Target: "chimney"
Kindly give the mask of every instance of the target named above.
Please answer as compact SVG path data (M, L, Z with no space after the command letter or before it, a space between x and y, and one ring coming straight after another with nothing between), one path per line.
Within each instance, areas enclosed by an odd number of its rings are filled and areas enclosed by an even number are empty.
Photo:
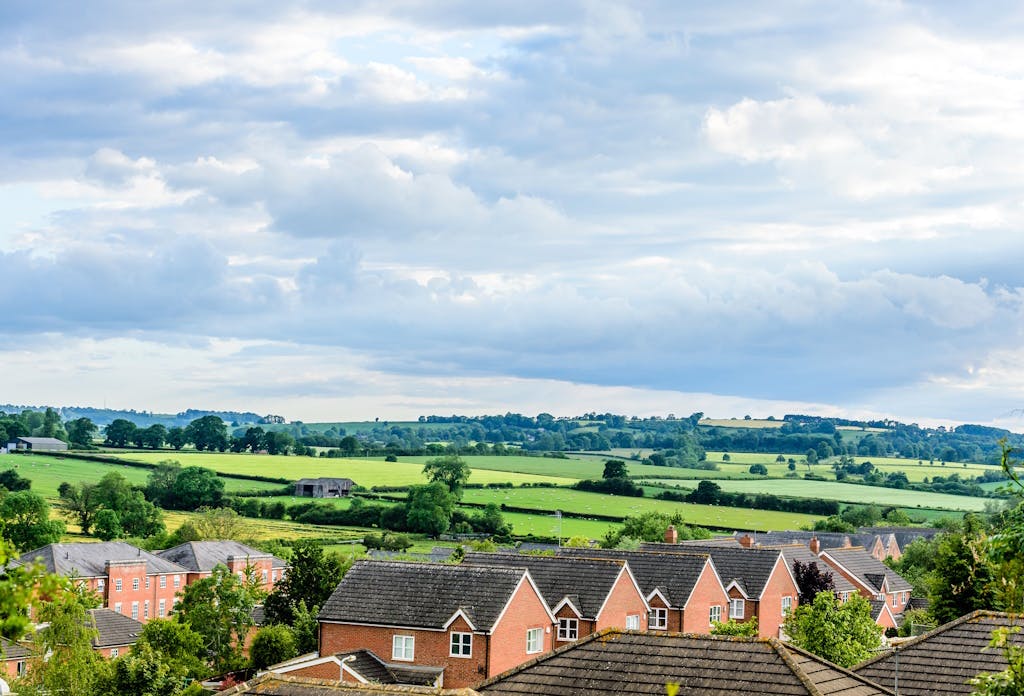
M738 541L741 546L745 548L752 548L754 544L754 539L749 534L745 534L739 538Z
M675 544L678 543L678 533L674 525L669 525L665 532L664 539L665 543Z
M816 536L812 536L808 544L809 550L817 556L820 552L820 543Z

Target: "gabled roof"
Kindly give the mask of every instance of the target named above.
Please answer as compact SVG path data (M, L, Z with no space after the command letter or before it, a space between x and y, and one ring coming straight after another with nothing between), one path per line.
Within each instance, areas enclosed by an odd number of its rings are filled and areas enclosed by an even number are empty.
M803 564L815 563L820 570L829 572L832 576L836 593L857 592L856 586L818 557L806 546L799 543L794 544L772 547L782 552L788 566L791 570L795 561L799 561Z
M461 611L478 631L491 631L521 582L533 582L525 568L514 569L463 565L416 563L385 561L358 561L346 574L320 612L319 619L324 621L442 629L456 613Z
M870 589L877 592L881 592L885 583L889 592L912 591L912 585L890 568L875 558L862 547L852 547L850 548L829 549L823 552L821 556L830 558Z
M167 559L162 558L125 542L115 541L90 543L81 542L71 543L55 543L22 554L17 561L27 563L37 559L44 565L47 571L65 576L76 574L81 577L95 577L108 575L104 564L108 561L122 561L145 560L148 574L173 573L186 573L185 568Z
M367 648L353 651L323 656L316 652L300 656L268 667L266 671L278 674L286 674L290 672L333 663L338 669L339 674L346 672L362 683L369 682L380 684L399 684L415 686L435 686L442 677L445 668L405 664L387 664Z
M544 655L482 683L476 689L486 695L566 696L580 694L599 696L626 694L666 694L666 684L679 684L678 693L729 696L740 694L777 694L827 696L887 696L892 693L850 672L805 652L783 645L779 640L608 630L593 634L577 643Z
M9 660L19 660L27 658L31 655L30 650L25 646L15 642L10 641L4 638L0 637L0 660L6 661Z
M500 553L466 553L462 564L527 569L553 612L566 596L584 619L595 620L603 607L625 565L623 560L561 556L555 557Z
M697 551L670 553L600 549L563 548L558 551L560 556L603 558L621 560L627 562L645 597L649 599L652 593L657 589L671 606L680 608L685 605L710 558L709 554Z
M332 680L292 677L268 672L242 684L221 692L225 696L236 696L240 694L251 694L263 696L377 696L421 694L437 696L476 696L477 692L467 689L440 690L432 687L401 686L374 684L350 684Z
M92 625L96 628L98 635L93 641L93 647L100 648L126 646L135 644L144 626L141 622L107 608L99 608L89 610Z
M251 546L232 540L189 541L173 548L156 552L158 556L186 568L190 572L210 572L218 564L226 565L229 557L271 558L273 568L283 568L288 566L287 562Z
M894 536L901 551L905 550L908 545L918 538L930 539L938 535L944 533L942 529L935 528L915 527L881 526L875 527L863 527L858 529L859 532L885 535L890 534Z
M33 445L61 445L66 446L67 442L56 438L48 437L17 437L13 441L27 443Z
M982 672L998 672L1006 669L1007 665L1001 650L988 648L994 630L1003 627L1024 627L1024 616L988 611L976 611L901 644L897 648L854 667L858 674L887 686L893 685L898 671L899 692L905 696L947 695L970 694L974 689L966 682ZM1011 634L1010 641L1024 648L1024 632Z
M697 544L681 546L676 544L646 543L640 548L647 550L673 553L684 552L691 552L702 549L709 553L723 583L726 587L734 580L738 581L750 598L755 599L760 597L781 555L780 551L776 549L746 548L733 548L714 545L703 547Z
M355 485L355 482L349 478L342 478L323 477L319 478L303 478L296 481L295 485L301 485L324 484L324 485L333 484L343 487L351 487Z

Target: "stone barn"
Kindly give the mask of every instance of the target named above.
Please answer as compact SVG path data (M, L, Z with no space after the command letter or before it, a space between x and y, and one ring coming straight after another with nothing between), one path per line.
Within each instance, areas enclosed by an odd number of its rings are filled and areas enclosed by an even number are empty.
M328 498L341 497L348 497L350 491L356 484L349 478L304 478L295 482L295 496L300 497Z

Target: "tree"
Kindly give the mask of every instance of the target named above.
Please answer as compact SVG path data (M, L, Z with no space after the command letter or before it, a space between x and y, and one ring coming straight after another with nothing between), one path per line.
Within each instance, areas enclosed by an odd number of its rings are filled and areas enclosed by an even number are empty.
M244 665L241 649L249 629L253 624L252 611L254 599L242 580L219 563L212 571L211 576L194 582L185 587L177 611L181 621L185 623L203 638L204 645L211 658L211 665L216 674L239 668Z
M264 429L258 426L248 428L243 437L241 443L243 450L248 450L255 453L262 449L265 433Z
M109 472L96 484L93 496L94 501L103 509L113 513L103 515L104 535L116 534L119 526L121 531L118 536L129 536L146 537L164 532L164 527L159 510L150 502L146 500L142 492L135 490L124 476L117 472ZM96 512L96 524L99 525L100 511ZM118 538L115 535L107 538Z
M361 447L358 439L351 435L347 435L340 440L339 447L342 453L350 456L356 454L360 451Z
M786 617L784 629L793 644L843 667L850 667L868 658L880 646L882 629L873 621L870 602L855 593L845 602L840 602L833 592L820 592L810 604L801 604Z
M307 540L300 540L293 546L289 572L283 580L279 581L264 603L267 620L273 623L292 624L295 619L295 613L300 602L311 609L322 607L353 562L351 558L344 559L336 554L326 553L320 545Z
M987 539L980 521L973 515L966 515L963 532L944 534L935 547L933 583L929 595L931 613L940 625L978 609L991 609L996 607L996 596L994 584L994 569L987 552Z
M172 495L174 485L182 467L178 461L170 460L161 460L150 472L147 478L147 484L144 491L145 497L153 503L162 507L169 507L168 502Z
M0 496L0 535L15 546L20 551L28 551L59 541L65 531L65 525L60 520L50 520L50 506L43 497L27 489L11 493L5 493Z
M0 472L0 489L4 489L12 492L16 491L29 490L32 482L28 479L20 476L15 469L8 469Z
M52 407L47 407L43 415L43 421L37 434L42 437L46 437L62 439L67 439L67 435L63 428L59 414Z
M723 453L722 457L722 461L725 462L730 462L731 458L729 454L727 453Z
M713 635L736 636L747 637L753 638L758 636L758 621L756 616L745 622L730 621L724 622L717 621L713 622L710 633Z
M141 441L142 445L153 449L158 449L163 446L168 434L167 428L161 424L154 424L141 431Z
M185 429L186 439L194 444L197 450L224 451L228 448L227 426L219 416L209 415L190 422Z
M816 464L818 461L818 452L814 449L808 449L805 456L806 462L809 465Z
M234 510L230 508L200 508L197 515L191 520L191 531L195 538L190 540L213 540L220 539L247 540L252 536L250 524ZM180 534L186 525L182 525L183 529L178 530Z
M46 573L43 564L34 562L17 565L10 564L16 559L16 551L8 541L0 539L0 568L4 568L4 572L0 574L0 635L10 640L20 640L31 625L28 607L41 598L47 598L60 590L67 582L66 578Z
M796 559L793 564L793 572L799 591L799 605L811 604L820 592L835 592L834 580L832 572L823 569L818 563L813 561L805 564Z
M98 511L96 515L93 527L93 531L94 535L104 541L125 537L125 533L119 516L116 511L105 508Z
M110 663L109 676L100 682L101 693L105 696L182 696L188 692L189 676L178 664L167 660L150 646L137 643L128 654L119 657Z
M602 478L607 479L620 479L627 478L628 476L627 466L625 461L612 459L605 461Z
M197 633L187 624L178 620L176 616L169 619L150 619L141 632L135 650L144 645L160 656L163 662L176 664L189 677L198 678L206 675L207 670L200 656L204 653L203 637Z
M683 516L678 513L670 515L664 513L651 511L635 516L628 516L624 519L622 527L617 530L609 530L601 542L602 548L621 548L624 542L628 545L633 545L626 539L651 542L662 542L668 525L674 526L680 540L695 539L706 539L712 537L705 528L689 526L685 523Z
M92 447L92 440L98 431L98 426L93 423L89 418L83 417L68 422L65 426L68 436L70 446L78 448L88 448Z
M183 428L175 426L169 429L166 438L167 444L179 451L188 443L188 436Z
M168 506L173 509L186 510L194 510L204 507L217 507L222 503L224 486L224 482L211 470L196 466L181 468L176 477L167 501Z
M298 654L295 635L292 629L287 626L278 624L262 627L255 635L250 646L249 652L252 665L257 669L264 669L270 665L290 659Z
M1024 648L1014 644L1009 640L1010 634L1020 632L1019 626L1011 629L1005 627L997 629L993 632L989 648L997 648L1001 650L1008 665L1006 670L998 673L983 673L970 680L970 684L975 687L972 696L1021 696L1024 692Z
M85 482L75 485L65 482L58 487L59 498L57 506L67 518L78 525L83 534L90 534L94 518L100 507L95 484Z
M294 444L295 440L290 434L280 431L269 431L264 434L261 441L262 448L267 450L268 454L275 455L281 454L285 455Z
M125 419L115 419L105 428L105 444L109 446L120 447L127 447L130 443L137 428L134 423Z
M766 476L768 475L768 470L766 466L762 464L754 464L749 467L748 471L750 474Z
M423 472L432 483L441 483L445 485L450 493L457 497L461 496L462 488L470 476L471 471L469 465L457 455L448 455L427 460Z
M690 502L702 504L717 504L721 488L718 483L708 480L701 480L698 483L697 489L690 495Z
M406 520L411 531L426 533L436 538L449 528L452 514L455 503L455 497L445 483L437 482L424 485L410 487L406 504Z

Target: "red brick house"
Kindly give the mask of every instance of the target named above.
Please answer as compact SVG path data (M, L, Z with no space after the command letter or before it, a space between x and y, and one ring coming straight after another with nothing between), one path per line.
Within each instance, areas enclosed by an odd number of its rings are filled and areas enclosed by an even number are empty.
M522 568L370 561L359 561L352 566L319 613L321 656L366 649L394 664L442 669L438 684L448 687L469 686L552 649L557 622L527 569Z
M647 626L649 607L639 586L626 561L615 559L584 558L565 556L557 557L501 553L466 553L462 564L528 569L558 622L555 638L556 646L577 640L596 631L608 628L639 630Z
M255 574L263 589L268 592L272 591L277 582L285 577L288 562L255 548L233 540L212 540L187 542L167 550L155 552L159 557L172 562L186 569L188 573L186 584L211 576L214 566L225 565L230 572L244 576L248 570Z
M21 564L39 560L48 572L75 578L100 596L104 607L142 622L152 617L164 617L172 611L176 595L187 582L187 570L177 564L124 542L112 541L92 543L56 543L22 554L18 560Z
M437 667L419 667L396 663L388 663L369 650L358 650L347 653L340 653L321 656L317 653L308 654L268 667L267 672L295 677L321 679L336 681L348 684L396 684L410 686L439 687L445 669Z
M712 619L728 621L729 598L709 554L696 551L671 553L598 549L575 549L565 548L558 551L561 556L590 556L626 561L638 582L650 609L646 629L678 632L709 633Z
M884 601L893 615L902 614L911 598L912 585L862 547L826 549L819 556L835 573L840 575L855 586L860 594L870 600Z
M28 667L28 662L31 655L30 651L24 646L0 637L0 661L2 661L2 671L0 671L0 679L9 682L24 674Z
M728 618L737 621L745 621L757 616L760 637L781 637L781 627L788 613L797 606L799 592L793 572L780 550L774 549L731 547L713 544L703 548L698 544L679 544L649 543L642 546L643 550L677 553L691 553L695 550L702 550L709 554L729 597Z
M89 609L89 620L97 634L93 640L93 649L106 658L115 658L129 653L137 641L145 624L105 608Z

